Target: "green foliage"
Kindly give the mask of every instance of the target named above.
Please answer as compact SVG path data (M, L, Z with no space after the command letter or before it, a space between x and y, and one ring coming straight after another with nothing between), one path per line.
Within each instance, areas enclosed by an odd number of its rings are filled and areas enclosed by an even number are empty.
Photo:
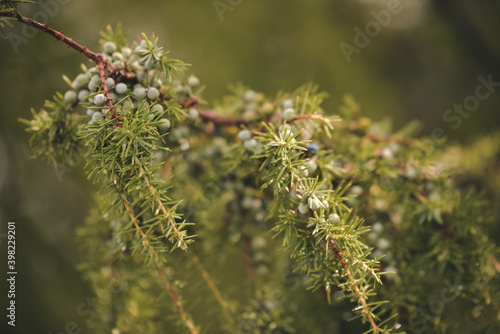
M360 115L360 107L351 96L346 96L338 118L320 109L326 95L313 85L304 85L292 93L280 92L272 99L240 85L231 86L231 94L214 103L213 111L207 111L200 95L204 87L191 86L183 73L186 64L168 58L154 35L149 39L145 34L129 53L125 35L119 27L101 34L101 46L113 41L118 51L104 56L109 79L126 85L126 92L102 87L99 67L82 67L83 73L73 81L65 80L79 96L77 103L68 102L59 93L27 122L34 153L58 164L84 154L88 175L99 187L96 207L77 236L84 255L80 269L95 290L100 311L91 324L95 333L163 332L176 325L180 332L204 332L285 333L322 333L330 331L383 333L403 331L415 333L456 331L461 323L440 310L429 320L421 310L439 297L441 286L453 281L445 300L465 308L479 308L490 315L483 329L499 330L499 285L495 259L498 249L485 232L497 213L481 192L457 181L462 174L478 174L478 161L467 166L442 160L442 148L430 138L415 138L420 125L413 123L395 133L387 121L376 123ZM203 269L205 263L215 267L214 262L239 272L239 292L232 288L226 273ZM484 154L495 161L499 150L498 141L493 140ZM358 322L344 323L351 315L342 299L349 299ZM96 105L93 98L100 93L109 98L107 106ZM287 287L289 273L303 289ZM162 316L171 308L177 310L175 318ZM165 118L171 123L167 132L160 126ZM284 119L284 110L294 110ZM111 286L126 287L114 291Z

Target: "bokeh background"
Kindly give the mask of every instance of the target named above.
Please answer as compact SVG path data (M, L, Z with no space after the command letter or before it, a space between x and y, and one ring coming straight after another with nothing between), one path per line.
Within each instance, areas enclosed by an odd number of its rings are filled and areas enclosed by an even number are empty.
M455 130L443 120L444 111L474 94L480 76L500 82L500 2L493 0L400 0L402 12L391 16L391 22L371 38L370 43L347 61L339 46L342 42L354 45L355 27L364 30L367 23L374 20L372 12L386 9L390 0L298 0L252 1L246 0L219 15L212 0L140 1L46 0L23 6L23 15L40 20L47 18L48 24L94 50L98 49L98 31L121 22L133 39L142 32L149 34L154 31L171 56L192 64L191 70L208 86L204 97L210 101L227 93L227 83L241 82L268 95L273 95L279 90L293 90L303 83L315 82L331 96L324 106L328 113L335 113L344 93L352 93L361 104L363 113L375 119L392 118L396 128L413 119L421 120L425 126L422 134L430 134L436 126L444 129L450 143L459 142L465 145L500 128L500 86ZM93 296L75 269L78 258L74 241L75 229L82 224L92 203L92 186L87 182L82 165L66 170L56 171L42 161L29 158L28 136L18 118L30 118L30 108L40 109L44 101L56 91L65 91L67 87L61 78L63 73L72 78L79 72L79 65L87 59L42 33L34 34L18 24L4 32L24 39L15 47L12 38L0 40L0 221L1 273L5 273L5 229L7 221L17 221L17 325L15 329L5 327L5 318L0 326L2 333L79 333L67 325L73 323L86 334L85 318L77 315L76 308ZM6 305L6 285L1 281L2 310Z

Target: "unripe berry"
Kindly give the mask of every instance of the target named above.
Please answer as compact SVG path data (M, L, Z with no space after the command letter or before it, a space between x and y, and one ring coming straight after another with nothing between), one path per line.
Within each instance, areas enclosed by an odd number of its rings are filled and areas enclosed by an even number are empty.
M126 93L126 92L128 88L126 84L124 83L118 83L115 88L115 90L118 94L122 94Z
M145 98L146 96L146 89L143 87L136 87L133 92L138 100L141 100Z
M82 74L78 74L74 81L72 83L75 88L79 88L86 87L88 84L90 80L90 78L88 74L86 74L80 73Z
M293 131L289 124L285 124L284 126L282 125L279 126L280 133L282 137L283 138L285 139L292 135L293 135Z
M92 92L96 90L101 86L102 82L99 76L98 75L94 75L91 79L88 85L89 90Z
M290 108L286 109L285 109L283 113L283 118L288 121L292 121L295 117L295 113L294 109Z
M112 59L117 60L123 60L123 56L122 53L118 52L113 52L112 57Z
M389 148L384 148L381 153L381 154L384 159L391 160L393 159L393 153L391 149Z
M331 214L330 214L328 219L333 223L338 223L340 220L340 216L338 214L334 213L333 213Z
M189 111L189 116L193 119L197 119L199 115L199 114L198 110L194 108L190 108Z
M159 79L155 80L152 84L152 86L156 88L160 88L162 85L163 84L161 80Z
M147 91L147 96L150 100L154 100L158 99L158 98L160 94L157 88L153 87L150 87Z
M162 105L160 104L155 104L152 108L153 112L157 114L159 114L163 113L164 109Z
M244 142L244 145L247 150L253 150L258 147L258 143L256 139L252 138Z
M361 186L357 185L350 187L350 193L354 195L358 195L362 194L364 190L363 189Z
M154 66L153 60L148 60L144 65L146 70L151 70L155 67Z
M323 206L321 202L317 198L313 197L309 197L308 202L309 208L314 211L315 211L322 207Z
M377 233L381 233L383 229L383 225L380 223L378 222L372 225L372 231Z
M108 53L106 54L111 54L116 51L117 48L115 43L110 41L109 41L105 43L104 42L103 48L103 52Z
M286 99L285 101L284 99L282 105L284 109L293 108L294 104L292 99Z
M254 100L256 96L256 92L252 90L249 90L245 92L245 97L244 95L245 101L250 102Z
M251 137L251 132L248 130L241 130L238 134L238 138L243 142L250 139Z
M108 89L113 89L111 88L115 87L115 83L114 79L110 78L108 78L107 77L106 82Z
M188 85L194 87L194 86L198 86L200 84L200 80L196 77L197 76L191 75L188 79L187 81Z
M300 203L298 207L299 212L302 214L307 214L309 211L309 207L304 203Z
M116 93L110 92L112 93L109 93L110 98L112 102L113 103L114 103L118 102L119 98L118 95L114 94Z
M77 100L77 93L71 89L64 94L64 98L65 102L72 104L76 102Z
M101 105L105 103L107 99L106 98L104 94L97 94L94 98L94 104L99 105Z
M91 117L93 116L96 111L91 109L87 109L87 115Z
M313 160L306 160L302 165L302 167L306 169L309 173L310 174L314 173L317 169L317 166L315 161Z
M260 236L253 238L251 242L251 246L253 250L261 250L266 247L267 242L266 239Z
M131 58L129 57L131 56L133 51L132 50L132 49L128 47L125 47L121 49L122 54L125 59Z
M291 190L290 193L290 198L292 198L294 200L298 200L299 198L297 194L297 191L295 190Z
M377 247L382 250L383 250L387 249L390 245L389 241L387 239L383 238L382 238L380 239L379 239L377 243Z
M159 131L164 133L165 132L169 129L171 125L169 120L165 118L161 118L159 121L162 123L158 126Z
M406 169L405 176L409 179L413 180L417 178L418 174L417 170L415 168L411 167L410 167Z
M100 112L95 112L92 116L92 121L94 122L104 119L104 117L102 113Z

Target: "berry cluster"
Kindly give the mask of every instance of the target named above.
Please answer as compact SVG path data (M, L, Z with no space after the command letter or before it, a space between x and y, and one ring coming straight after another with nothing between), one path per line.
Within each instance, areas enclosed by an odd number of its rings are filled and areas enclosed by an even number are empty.
M136 112L147 112L149 121L157 121L159 133L165 133L170 129L173 115L169 110L169 101L175 101L181 104L193 97L195 88L201 84L197 76L191 75L187 80L173 79L163 71L162 59L149 56L158 53L160 48L155 48L155 40L150 41L145 36L133 50L126 46L119 47L114 41L103 42L101 54L112 70L110 74L105 80L106 86L102 81L98 65L91 68L82 65L83 73L78 74L73 81L66 80L71 89L64 93L64 101L72 107L78 103L87 109L87 115L91 118L87 124L91 125L111 117L112 112L118 112L132 110ZM186 111L190 118L197 119L199 115L197 108L193 107ZM110 111L111 104L114 110Z

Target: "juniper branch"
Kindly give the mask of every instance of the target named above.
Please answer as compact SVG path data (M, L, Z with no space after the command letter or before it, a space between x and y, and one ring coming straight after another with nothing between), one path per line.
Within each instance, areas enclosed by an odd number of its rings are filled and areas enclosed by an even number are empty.
M132 221L134 225L136 230L140 235L143 240L143 244L146 250L152 255L154 264L161 277L162 277L166 284L172 299L174 302L180 314L182 319L185 324L189 329L192 334L197 334L198 332L195 327L193 323L189 318L174 290L173 286L160 264L161 263L160 258L157 252L151 244L148 237L140 227L136 217L133 210L129 204L125 195L122 194L123 203L127 213Z
M110 97L109 90L106 83L107 72L107 68L114 70L113 65L108 62L101 54L93 52L86 47L76 42L61 32L55 30L46 24L38 22L30 18L24 17L20 14L9 12L1 12L0 16L13 18L22 23L28 26L30 26L52 36L63 43L85 56L92 61L98 66L104 95L106 97L109 108L109 112L116 121L116 126L119 126L119 118L115 112L113 104Z

